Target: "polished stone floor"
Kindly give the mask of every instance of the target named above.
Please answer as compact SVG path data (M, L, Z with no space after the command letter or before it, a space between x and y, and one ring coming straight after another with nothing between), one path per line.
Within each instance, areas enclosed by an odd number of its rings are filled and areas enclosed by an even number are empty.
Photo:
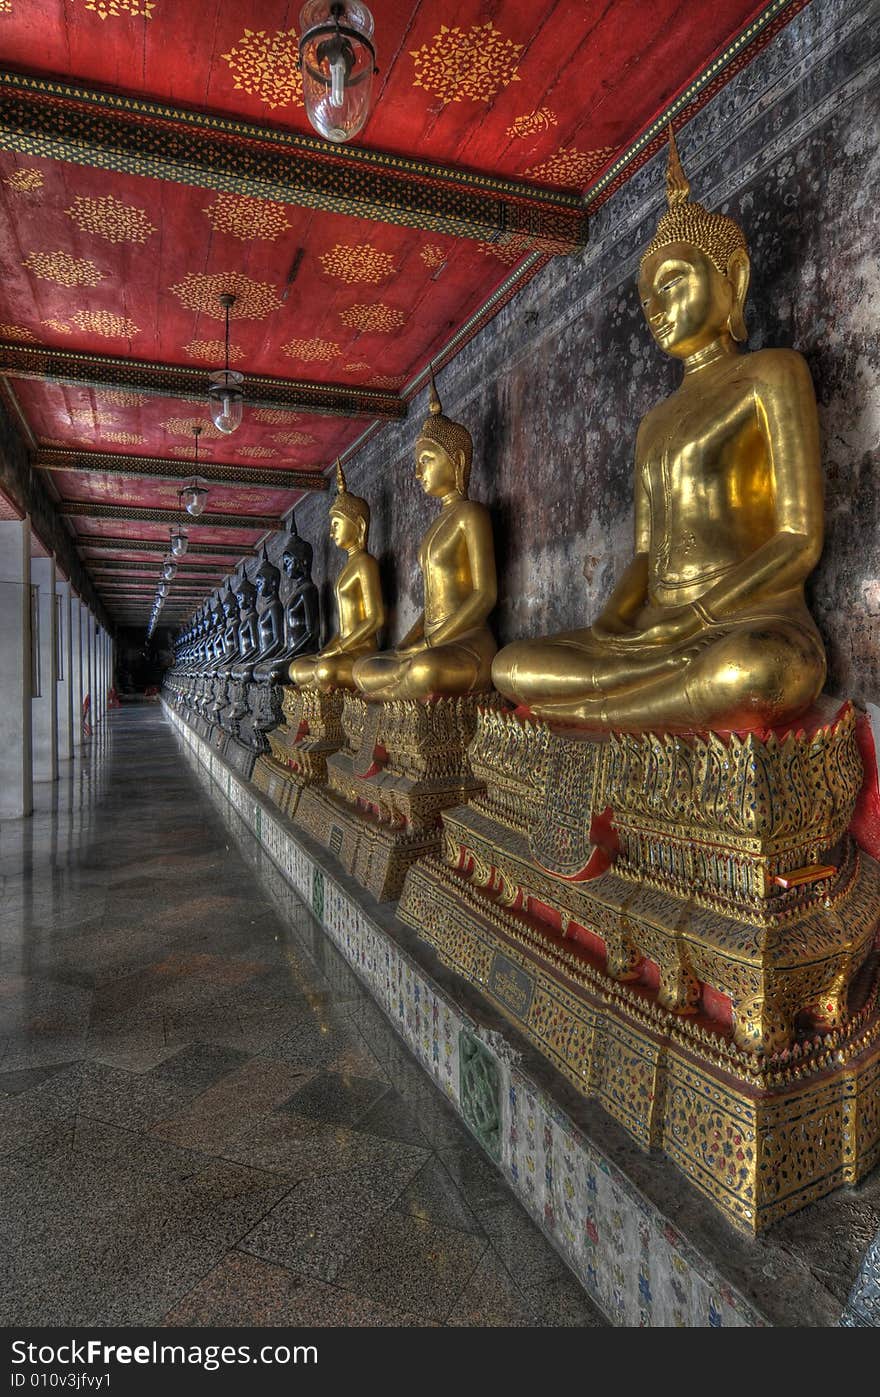
M603 1320L313 920L232 813L213 806L157 706L143 703L111 713L84 757L66 766L58 784L37 786L34 818L0 823L0 1215L0 1324L597 1326Z

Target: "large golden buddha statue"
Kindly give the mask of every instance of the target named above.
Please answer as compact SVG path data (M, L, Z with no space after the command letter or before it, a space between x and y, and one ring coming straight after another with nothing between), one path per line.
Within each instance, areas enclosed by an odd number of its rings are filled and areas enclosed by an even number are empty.
M746 338L744 310L751 269L744 234L735 222L692 201L671 131L665 212L640 264L639 292L648 327L660 348L684 364L680 388L650 411L640 424L635 447L635 554L593 627L507 646L495 657L493 681L502 694L546 718L625 730L759 729L784 724L806 710L820 693L826 675L823 644L804 602L803 583L821 555L823 516L817 412L809 372L801 355L788 349L764 349L745 355L738 347Z
M330 510L329 533L336 546L347 554L347 560L335 584L338 631L319 654L294 660L289 671L291 681L300 688L313 688L326 692L335 687L355 688L352 672L355 660L376 651L377 637L385 618L377 560L367 551L370 511L366 501L348 491L341 463L336 461L337 493Z
M432 373L430 409L416 444L416 475L425 493L441 501L441 512L422 539L419 560L424 582L425 609L396 650L357 660L353 668L354 683L370 699L415 699L425 701L433 697L464 695L491 688L490 670L497 644L486 623L496 601L497 589L491 521L486 507L467 498L473 442L468 429L444 416Z

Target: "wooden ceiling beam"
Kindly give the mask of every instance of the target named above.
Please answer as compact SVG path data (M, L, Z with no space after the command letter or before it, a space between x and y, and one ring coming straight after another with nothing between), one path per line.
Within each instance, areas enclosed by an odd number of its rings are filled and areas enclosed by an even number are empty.
M481 241L518 244L524 252L571 253L585 246L588 218L579 195L359 147L341 148L318 138L142 99L121 96L92 87L18 72L0 71L0 148L22 154L207 189L284 202L291 205Z
M208 373L205 369L104 355L75 350L10 342L0 342L0 373L9 378L61 383L100 391L131 390L154 396L196 402L207 408ZM268 408L354 418L397 420L406 417L407 404L399 394L389 391L245 374L243 388L249 408Z
M193 472L186 467L192 462L161 457L137 456L69 449L40 447L33 459L33 465L48 471L89 474L97 472L137 479L185 481ZM227 463L204 461L200 458L198 464L198 477L209 484L241 487L250 486L321 492L329 490L329 478L314 471L256 469Z
M82 517L98 520L106 519L122 521L163 524L181 524L180 510L87 502L59 501L55 508L60 516L71 518ZM218 513L205 513L191 520L187 517L183 522L185 526L219 527L235 530L277 531L283 527L283 518L279 516L261 515L238 515Z
M156 540L130 539L116 536L77 534L74 540L77 547L102 550L159 553L167 553L169 549L168 541ZM206 555L221 559L237 559L244 555L252 556L252 550L246 547L195 542L190 538L187 555ZM188 527L198 521L187 521ZM93 560L88 560L90 566Z

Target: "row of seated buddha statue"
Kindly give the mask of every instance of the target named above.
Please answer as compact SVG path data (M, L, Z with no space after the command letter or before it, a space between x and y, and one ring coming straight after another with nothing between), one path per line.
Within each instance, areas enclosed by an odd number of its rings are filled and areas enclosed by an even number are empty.
M824 695L824 646L804 599L804 584L822 552L823 510L817 408L806 361L791 349L744 350L750 260L741 227L693 200L670 132L666 209L639 265L638 292L652 340L684 368L680 385L641 420L635 443L635 534L633 558L592 626L497 647L489 622L498 592L490 514L468 495L473 443L467 428L444 415L432 375L430 409L415 444L415 478L440 507L418 550L425 610L394 649L377 648L385 616L376 561L368 552L369 509L338 474L329 532L348 557L336 583L338 631L322 651L291 659L278 723L253 772L254 782L378 902L394 902L396 914L518 1027L583 1094L594 1097L645 1148L660 1147L736 1226L754 1232L870 1169L880 1156L880 1027L877 968L880 868L851 832L864 781L856 709Z

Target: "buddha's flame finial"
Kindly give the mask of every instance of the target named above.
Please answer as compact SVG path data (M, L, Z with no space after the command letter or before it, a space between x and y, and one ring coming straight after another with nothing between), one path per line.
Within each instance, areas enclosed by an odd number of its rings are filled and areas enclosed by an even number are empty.
M439 396L434 375L433 362L429 365L430 383L430 395L429 410L431 415L440 415L442 412L442 405Z
M336 458L336 472L337 494L345 494L347 491L347 486L340 458Z
M688 201L690 194L690 184L683 170L676 142L672 122L669 126L669 151L666 178L667 200L670 210Z
M295 513L291 513L289 524L290 533L294 537L298 538L299 536Z

